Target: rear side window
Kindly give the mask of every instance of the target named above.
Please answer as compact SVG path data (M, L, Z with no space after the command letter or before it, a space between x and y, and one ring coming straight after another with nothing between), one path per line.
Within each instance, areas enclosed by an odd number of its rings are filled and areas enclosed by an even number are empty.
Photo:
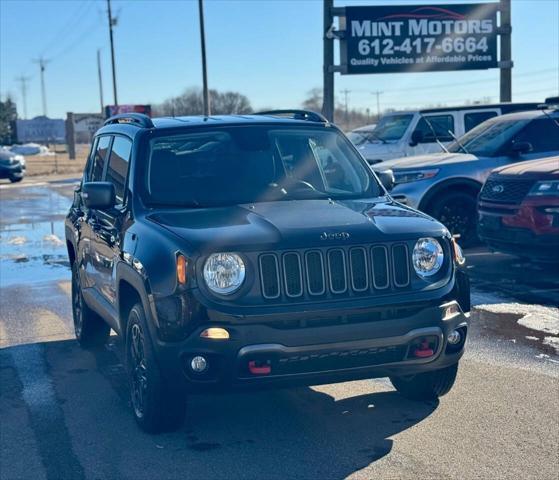
M529 142L532 146L532 153L539 153L559 151L559 125L555 124L552 119L545 118L532 121L522 130L514 140L514 142Z
M100 181L102 180L105 164L111 138L110 136L102 136L104 137L99 137L96 148L94 153L92 169L91 174L91 181Z
M115 136L112 147L106 177L106 181L114 183L116 196L117 204L123 204L125 185L132 143L128 138L117 136Z
M437 139L443 142L452 141L453 139L449 132L454 132L454 119L452 115L432 115L426 116L425 114L419 121L415 129L417 131L421 131L423 134L423 141L420 143L428 143L435 142Z
M485 112L480 112L466 113L464 116L464 120L465 132L467 132L483 122L498 115L497 112L491 111L483 111Z

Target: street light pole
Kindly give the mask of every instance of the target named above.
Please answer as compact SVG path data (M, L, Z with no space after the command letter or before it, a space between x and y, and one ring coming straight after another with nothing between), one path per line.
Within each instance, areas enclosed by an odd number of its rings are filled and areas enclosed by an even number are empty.
M111 0L107 0L107 9L109 26L110 42L111 55L112 69L113 91L114 99L114 105L118 106L117 88L116 77L115 56L114 51L113 28L114 23L113 21L111 9Z
M203 85L203 98L204 116L210 116L210 102L208 86L207 75L206 53L205 42L204 14L203 11L203 0L198 0L199 10L200 31L201 41L201 51L202 63Z
M99 86L100 102L100 106L101 114L103 114L104 109L103 88L102 79L101 62L100 53L100 49L98 49L97 52L97 62L98 74Z

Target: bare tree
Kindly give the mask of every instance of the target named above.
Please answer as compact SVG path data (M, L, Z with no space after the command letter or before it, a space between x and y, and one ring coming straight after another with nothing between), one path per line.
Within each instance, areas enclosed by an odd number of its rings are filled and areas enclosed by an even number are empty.
M204 115L202 91L196 88L190 88L181 95L167 99L162 104L154 106L154 113L159 116ZM246 114L252 112L252 108L248 98L240 93L231 91L221 93L216 90L209 90L211 110L214 115L227 114Z

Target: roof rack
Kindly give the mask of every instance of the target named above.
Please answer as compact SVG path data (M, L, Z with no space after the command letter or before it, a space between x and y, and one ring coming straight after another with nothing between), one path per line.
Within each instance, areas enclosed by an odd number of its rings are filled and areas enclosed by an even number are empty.
M328 120L322 115L316 112L304 110L300 110L296 109L295 110L288 109L284 110L276 110L264 111L255 113L255 115L266 115L291 118L297 120L304 120L323 123L328 123Z
M104 125L117 124L123 123L128 124L135 124L138 126L145 128L154 128L154 125L150 117L144 114L138 113L122 113L109 117L104 123Z

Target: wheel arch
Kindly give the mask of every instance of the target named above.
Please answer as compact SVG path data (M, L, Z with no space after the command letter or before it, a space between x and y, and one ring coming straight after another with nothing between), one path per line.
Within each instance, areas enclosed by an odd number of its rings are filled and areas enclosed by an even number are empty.
M151 297L149 291L149 287L143 277L127 264L119 263L117 271L117 306L118 320L122 336L126 334L128 318L128 314L135 304L141 303L147 319L153 318L153 313ZM153 322L147 321L151 325Z
M70 263L70 267L72 267L76 259L76 254L75 249L71 241L67 240L66 243L69 261Z
M482 187L482 183L468 178L454 178L439 183L432 187L423 197L419 205L418 209L427 213L428 213L434 198L451 191L453 192L460 191L471 193L473 197L477 197Z

